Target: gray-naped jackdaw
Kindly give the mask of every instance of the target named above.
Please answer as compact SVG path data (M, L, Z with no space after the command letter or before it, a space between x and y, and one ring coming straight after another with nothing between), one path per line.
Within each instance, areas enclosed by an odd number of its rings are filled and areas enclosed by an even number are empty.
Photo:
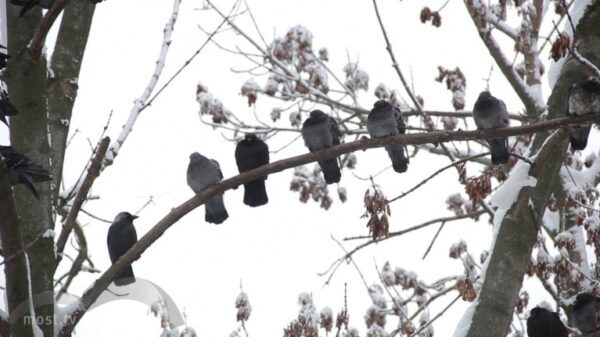
M269 163L269 149L266 143L253 134L246 134L245 138L238 142L235 152L235 157L237 166L240 173L251 170ZM268 198L265 185L266 176L244 184L244 204L253 207L264 205L268 203Z
M52 178L49 172L33 162L33 161L24 155L16 151L9 146L0 146L0 153L8 170L8 174L9 182L13 185L22 184L31 191L34 196L39 200L39 195L34 185L35 182L50 181Z
M581 293L576 296L572 311L572 321L574 326L578 329L586 336L600 336L600 328L598 322L600 311L600 298L596 297L589 293Z
M504 102L491 95L487 90L480 93L480 94L473 108L473 115L475 123L478 129L485 130L489 129L504 128L509 126L509 117ZM508 138L496 138L487 140L490 148L492 165L506 164L509 158L508 145Z
M400 111L390 103L384 100L380 100L375 103L373 108L370 112L367 119L367 130L372 138L380 138L393 135L404 134L406 130L406 127ZM397 144L384 147L392 162L394 170L399 173L406 172L409 161L405 154L404 144Z
M568 94L568 107L566 113L567 116L577 116L587 114L600 114L600 82L593 79L589 79L584 82L572 85L569 89ZM583 124L581 125L573 125L568 127L569 138L572 149L577 150L583 150L587 145L588 138L592 124Z
M310 116L303 124L301 132L304 141L310 152L314 152L331 147L335 145L339 145L341 136L337 122L332 118L319 110L313 110L310 114ZM323 172L325 183L330 184L340 182L341 175L336 156L317 161Z
M190 155L190 160L187 171L187 182L191 189L197 194L206 188L214 184L223 179L223 176L219 165L217 161L205 157L197 152L195 152ZM205 201L205 221L216 224L221 224L229 217L223 201L223 194L222 192L215 195L210 199Z
M530 312L529 318L527 320L527 333L529 337L568 337L569 331L561 320L558 314L541 307L535 307Z
M121 212L116 217L109 229L107 237L107 241L108 249L111 261L113 264L133 246L137 241L137 235L136 230L133 224L133 220L139 217L126 212ZM118 286L124 286L135 282L135 279L131 263L115 278L114 283Z

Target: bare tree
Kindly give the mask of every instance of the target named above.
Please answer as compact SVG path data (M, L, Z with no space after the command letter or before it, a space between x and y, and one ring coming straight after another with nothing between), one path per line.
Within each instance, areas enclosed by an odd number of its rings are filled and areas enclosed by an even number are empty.
M409 134L365 140L368 108L361 106L358 93L369 89L368 65L349 61L340 74L328 68L328 49L313 50L311 31L300 25L293 27L283 36L268 43L246 2L238 1L227 14L209 0L205 7L220 17L222 23L212 31L194 55L160 88L156 87L167 55L181 0L175 0L166 25L160 55L147 87L132 107L128 121L113 142L102 134L76 186L62 189L61 179L71 116L78 89L77 81L96 4L85 1L56 0L43 16L40 8L19 19L20 8L7 4L9 63L2 77L20 114L10 119L11 144L39 163L47 163L53 176L52 182L38 184L41 198L37 200L20 186L11 190L4 164L0 160L0 235L5 268L9 314L0 316L0 336L54 336L71 336L75 326L123 268L135 260L181 218L213 196L265 175L295 167L291 189L300 193L300 201L316 200L327 210L333 201L318 168L309 169L302 166L332 156L340 156L344 170L352 170L359 158L352 152L403 143L415 157L422 150L445 157L450 162L408 191L390 199L377 183L377 172L372 173L364 199L369 234L345 239L364 241L335 261L326 274L331 277L342 263L367 246L439 223L438 234L447 223L469 218L475 221L487 214L493 220L495 237L491 251L477 262L462 240L451 247L450 257L463 261L464 274L448 275L433 283L424 282L415 274L386 263L378 269L381 285L365 285L373 302L365 317L369 337L403 334L409 336L433 336L433 322L458 300L474 301L455 335L460 336L505 336L510 332L525 334L521 321L529 298L521 286L525 274L536 275L556 301L555 306L568 313L574 295L581 291L600 293L595 266L589 264L584 242L598 250L598 185L600 178L600 162L594 158L581 159L577 153L568 152L566 126L600 122L598 114L563 118L569 86L599 74L600 1L583 1L572 4L579 17L572 17L565 1L555 2L556 14L547 13L548 1L536 0L489 3L478 0L465 0L465 6L489 54L523 103L525 114L509 113L509 117L519 125L504 129L464 131L457 126L462 121L466 128L473 128L470 111L464 111L466 79L459 67L452 70L440 66L437 81L444 81L452 94L451 105L455 111L429 111L423 108L423 100L410 85L397 62L377 1L373 0L374 15L386 43L380 52L387 52L404 94L383 83L375 86L374 97L387 100L403 112ZM252 121L230 110L201 83L196 88L202 123L229 132L233 141L242 133L254 132L266 140L277 135L290 138L288 144L298 141L301 123L308 112L318 106L331 111L346 142L317 152L289 157L221 181L174 208L84 292L79 304L66 314L65 324L54 327L54 305L81 272L97 272L88 255L85 234L77 220L97 176L116 159L139 115L190 62L209 42L252 63L249 75L260 71L266 83L262 86L252 79L242 84L241 91L251 107L267 97L283 105L266 116L254 114ZM457 194L449 196L447 203L454 215L434 219L394 233L389 230L390 203L405 197L445 169L454 169L469 198ZM317 336L322 328L326 333L333 332L333 312L326 307L318 314L311 295L301 294L299 315L283 330L286 336ZM511 142L512 158L505 167L491 166L486 153L475 150L485 139L516 136ZM554 33L551 55L556 61L551 94L545 103L541 87L543 48ZM67 274L56 275L57 266L64 260L64 248L73 232L79 246ZM62 12L55 50L48 62L41 55L47 32ZM248 336L245 324L252 310L247 296L243 291L236 302L241 332ZM233 29L251 50L227 46L216 38L224 31ZM336 317L336 333L354 336L345 307ZM423 7L421 21L440 27L443 7L436 11ZM499 33L513 40L517 63L511 61L497 40ZM551 32L541 33L542 22L554 14L557 20L568 22L564 31L558 31L557 23ZM49 324L33 324L19 313L22 303L30 303L36 317ZM441 312L430 312L430 304L456 290L454 298ZM242 29L235 21L242 16L249 18L257 31L253 34ZM546 233L560 249L554 258L544 242ZM469 175L465 163L475 163L484 169L481 174ZM396 316L399 324L392 331L385 331L387 316ZM508 12L521 18L518 28L510 26L506 19ZM544 213L558 213L559 224L543 221ZM338 199L348 198L343 187L337 187ZM502 184L494 194L491 189L492 178ZM38 302L33 294L53 294ZM60 234L55 237L54 228L60 222ZM153 312L162 317L159 305ZM282 125L286 115L290 125Z

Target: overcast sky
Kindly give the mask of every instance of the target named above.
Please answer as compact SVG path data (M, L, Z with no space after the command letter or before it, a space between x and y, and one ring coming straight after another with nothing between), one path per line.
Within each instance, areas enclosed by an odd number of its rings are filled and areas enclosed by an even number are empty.
M371 302L354 266L343 264L327 287L323 285L327 278L316 276L344 253L331 238L368 234L362 200L370 182L357 179L346 169L340 185L348 189L348 202L341 204L333 186L329 186L335 202L327 212L313 202L299 203L297 193L288 190L293 170L286 170L268 178L269 205L253 209L242 204L243 188L227 192L224 199L231 218L218 227L204 222L204 207L195 210L166 232L133 266L136 275L160 285L187 314L188 323L202 336L226 336L236 328L234 303L242 283L254 310L247 325L251 336L278 336L298 312L297 297L300 292L312 292L318 311L329 305L336 315L342 307L347 282L350 325L365 333L364 314ZM232 55L210 44L141 116L115 162L97 180L91 193L101 198L87 203L84 209L109 220L121 211L135 212L152 197L153 203L142 211L135 223L139 238L174 207L193 196L184 179L190 153L197 151L220 162L225 178L238 174L233 155L235 144L225 139L221 132L200 123L195 93L199 80L236 115L251 118L253 110L239 93L242 83L252 76L231 72L252 67L242 56ZM112 110L112 120L107 134L116 139L135 99L143 92L154 68L163 37L162 30L171 13L172 0L107 0L97 6L81 73L70 132L78 132L66 154L65 185L72 185L84 166L90 153L88 138L95 144ZM380 0L380 9L401 67L425 102L425 108L451 110L451 93L435 80L438 65L448 68L460 67L467 79L466 109L470 111L479 92L484 89L492 62L461 2L451 0L442 12L442 29L419 23L422 1ZM370 1L318 0L292 1L247 0L267 41L300 23L314 33L313 48L328 47L330 58L329 67L342 77L342 68L350 58L370 74L369 92L360 95L360 105L369 109L375 100L373 89L381 82L400 91L401 86L393 69ZM471 221L447 224L426 260L420 260L437 228L433 227L373 246L356 255L355 260L369 285L378 281L375 262L381 267L386 262L416 272L422 280L433 281L442 276L464 273L460 261L448 259L449 246L463 236L475 258L489 246L491 231L486 216L478 224ZM147 306L122 300L96 309L86 315L76 330L79 336L108 336L118 327L122 336L159 336L159 321L150 315ZM448 170L407 198L392 204L391 231L397 231L436 217L451 215L443 203L449 194L463 191L453 170ZM215 12L198 10L203 2L183 0L161 83L178 69L207 37L197 26L212 31L220 21ZM408 172L400 175L389 169L375 179L388 197L396 196L447 163L447 159L424 154L411 161ZM105 270L110 264L106 247L107 224L83 216L91 256L98 269ZM389 165L383 148L359 153L356 174L365 178ZM522 111L522 105L496 68L489 84L493 94L503 99L512 113ZM459 303L434 325L438 336L449 336L466 305ZM230 31L217 36L216 40L227 46L253 51L241 38ZM272 161L307 152L300 140L284 151L271 155ZM70 291L79 295L98 276L84 274L76 280ZM267 117L275 102L259 96L255 113ZM268 145L275 149L297 136L293 133L277 137ZM440 310L457 295L452 293L432 307ZM259 37L244 16L238 22L255 37ZM215 1L222 11L229 11L232 1ZM435 10L445 1L426 1ZM6 143L6 129L0 129L2 143ZM470 174L476 174L480 167L470 166ZM394 326L397 320L388 319L388 327ZM267 78L256 77L261 86ZM355 243L343 243L349 249Z

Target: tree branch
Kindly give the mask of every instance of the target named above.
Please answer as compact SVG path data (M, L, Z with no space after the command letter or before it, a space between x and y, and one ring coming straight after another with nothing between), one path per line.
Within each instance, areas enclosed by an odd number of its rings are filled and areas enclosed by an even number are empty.
M32 40L28 48L32 58L35 59L39 59L41 55L41 52L44 46L46 37L49 31L56 20L71 0L55 0L49 10L47 11L42 20L35 30Z
M220 193L261 177L315 161L356 151L396 144L419 144L435 142L497 138L531 133L558 128L567 125L589 122L600 122L600 115L585 115L572 118L564 118L517 127L488 130L464 131L438 131L434 132L392 136L384 138L366 139L334 146L330 148L277 161L243 173L222 181L205 189L200 193L174 208L166 215L99 278L95 282L93 286L86 291L82 297L80 306L72 313L61 331L59 336L65 337L70 335L73 329L85 313L116 276L120 272L128 265L139 258L143 252L176 222L216 194Z
M134 124L144 107L144 103L148 100L157 83L160 76L165 65L165 60L171 44L171 37L179 11L181 0L174 0L172 13L164 29L164 36L161 49L158 60L156 62L155 70L147 86L141 96L134 101L134 105L131 110L129 117L120 134L110 148L104 162L104 166L110 166L113 162L123 144L131 132Z
M105 137L100 142L95 155L90 164L87 171L87 174L79 189L67 216L63 223L62 230L56 244L56 250L57 254L56 261L56 267L60 263L65 246L72 229L75 223L81 207L85 201L89 191L94 181L98 177L102 164L102 163L110 142L110 137Z
M481 27L480 17L481 13L479 11L483 9L487 12L489 8L480 0L464 0L465 5L478 30L480 37L489 51L492 57L525 106L528 116L535 116L545 110L545 106L539 106L534 97L531 96L526 83L521 79L512 66L512 62L506 58L499 45L492 35L490 30L485 25Z

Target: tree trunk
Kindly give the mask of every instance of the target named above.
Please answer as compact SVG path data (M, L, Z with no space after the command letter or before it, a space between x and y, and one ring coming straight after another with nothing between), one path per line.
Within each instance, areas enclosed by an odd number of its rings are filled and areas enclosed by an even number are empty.
M559 173L568 145L565 130L559 130L552 138L549 132L541 132L534 136L531 154L539 153L536 163L540 163L530 170L529 174L537 179L536 187L526 187L521 190L517 200L502 220L486 272L486 274L475 310L473 314L467 336L472 337L505 337L512 319L524 275L530 262L531 253L541 224L541 219L552 191L562 187ZM563 66L548 102L549 113L548 118L564 117L568 89L571 84L581 81L594 74L570 55ZM600 1L595 1L586 11L584 16L578 24L575 36L575 41L579 52L595 64L600 64Z
M26 155L39 165L48 168L50 160L49 136L47 127L46 62L44 56L37 61L31 58L26 48L41 17L41 10L37 7L33 9L22 18L17 17L21 8L7 2L8 40L8 50L11 57L8 62L6 81L8 85L10 99L19 111L18 115L11 119L11 144L18 151ZM53 228L52 210L50 194L50 182L35 184L39 192L40 200L36 199L23 185L14 187L14 200L20 220L19 228L24 245L29 247L26 251L28 255L32 294L53 294L53 277L55 261L54 250L54 241L52 236L42 236L47 230ZM12 318L11 329L12 337L32 336L32 320L22 319L28 315L19 317L20 310L16 311L20 305L28 303L28 280L22 275L27 275L27 263L14 264L15 269L6 267L7 289L10 313ZM45 336L53 336L54 304L45 295L45 301L35 304L36 320L44 323L39 325Z

